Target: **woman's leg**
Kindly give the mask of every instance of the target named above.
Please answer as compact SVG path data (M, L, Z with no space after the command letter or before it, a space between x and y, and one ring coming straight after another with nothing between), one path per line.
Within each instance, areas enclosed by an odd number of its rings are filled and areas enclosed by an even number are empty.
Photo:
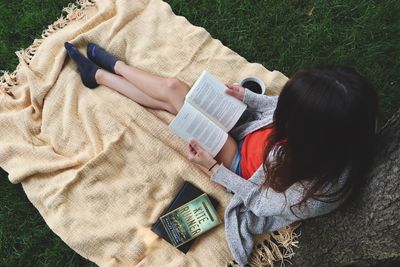
M230 168L235 155L237 150L237 144L235 140L229 135L228 134L228 138L220 152L216 155L215 160L216 158L217 162L221 164L222 163L225 167L229 169Z
M175 78L166 78L154 75L132 66L131 67L118 59L114 67L115 72L123 77L108 72L101 69L96 72L96 81L100 84L104 85L113 89L142 105L152 108L165 110L176 115L183 105L185 97L190 87L183 82ZM229 168L231 165L237 150L237 145L235 140L229 135L227 140L220 152L215 157L218 162Z
M114 68L115 72L119 74L136 86L146 94L153 98L163 102L169 103L174 106L177 112L179 111L183 104L184 98L189 90L189 87L183 82L175 78L165 78L157 76L128 65L121 61L117 61ZM237 150L237 142L229 135L227 140L220 152L215 157L218 162L223 164L229 169Z
M116 73L122 76L129 81L146 94L151 97L157 100L171 104L175 109L177 113L183 105L184 99L186 95L189 90L189 86L183 82L175 78L168 78L160 77L126 64L122 61L118 60L115 65L114 69Z
M126 96L132 100L144 106L156 109L162 109L176 115L179 110L170 103L158 100L148 95L140 90L134 85L128 81L124 78L114 74L101 69L96 72L96 80L98 84L104 85ZM220 163L224 164L228 168L230 168L237 149L237 145L235 140L229 135L228 138L220 152L216 155L215 159ZM170 90L173 95L174 91L174 88L168 86L163 88L164 92ZM181 101L183 102L184 95L180 95ZM153 83L151 75L148 82ZM156 79L165 79L163 78L157 77ZM176 98L179 98L177 95Z
M176 109L170 104L166 102L160 101L149 96L140 90L135 86L125 79L117 75L106 71L100 68L95 74L95 78L98 84L104 85L122 94L141 105L151 108L156 109L160 109L165 110L173 114L176 114Z

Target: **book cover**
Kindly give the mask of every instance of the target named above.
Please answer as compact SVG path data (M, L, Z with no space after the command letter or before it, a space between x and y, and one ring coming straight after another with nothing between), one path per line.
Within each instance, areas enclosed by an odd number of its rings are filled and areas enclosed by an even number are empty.
M204 193L203 191L195 186L189 182L185 181L182 186L178 191L175 197L162 213L160 217L165 214L181 206ZM159 218L152 226L151 230L158 235L168 242L172 244L172 242L169 237L163 225L162 224ZM176 248L184 253L187 253L195 239L192 240ZM218 202L213 198L209 196L209 198L215 208L218 206Z
M207 195L205 193L176 209L164 215L160 218L163 225L166 230L173 245L177 247L189 241L213 228L221 223L217 213Z

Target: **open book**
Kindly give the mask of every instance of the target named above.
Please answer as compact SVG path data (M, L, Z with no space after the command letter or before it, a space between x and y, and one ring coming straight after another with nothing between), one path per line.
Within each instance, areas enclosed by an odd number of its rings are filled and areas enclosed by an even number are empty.
M187 95L186 94L184 105L170 124L168 128L181 138L187 142L191 139L195 139L200 143L202 147L215 157L222 148L228 137L227 132L231 130L242 114L247 106L239 100L225 93L226 87L222 82L218 80L205 70L196 81Z

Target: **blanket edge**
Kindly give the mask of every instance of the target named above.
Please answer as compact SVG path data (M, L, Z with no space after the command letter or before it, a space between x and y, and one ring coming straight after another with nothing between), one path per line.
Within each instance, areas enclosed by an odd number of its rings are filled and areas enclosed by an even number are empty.
M295 254L293 250L298 247L299 240L298 239L300 235L294 231L301 226L301 222L297 222L283 228L278 231L264 234L261 239L255 242L253 250L249 258L248 262L249 266L256 267L264 267L268 266L272 267L276 264L280 266L285 266L285 262L290 262L290 260ZM234 267L238 267L240 266L236 261L232 260L228 264L227 266Z

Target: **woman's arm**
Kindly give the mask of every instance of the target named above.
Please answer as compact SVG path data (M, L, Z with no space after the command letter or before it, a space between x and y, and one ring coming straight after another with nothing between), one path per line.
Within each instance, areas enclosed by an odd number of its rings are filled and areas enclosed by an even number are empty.
M243 103L247 104L248 108L249 108L258 112L263 112L268 110L269 109L275 109L278 100L278 96L270 96L258 94L251 91L247 89L245 89Z
M301 192L296 190L291 189L286 192L286 196L282 193L275 192L273 189L265 187L258 183L264 179L259 176L263 175L262 167L254 173L252 177L247 181L222 165L212 167L211 171L213 172L211 180L222 185L240 197L243 201L244 205L256 215L266 217L281 214L292 205L298 202L298 201L302 196Z
M248 107L248 108L258 112L263 112L269 110L267 109L273 110L275 109L278 97L276 96L269 96L255 93L241 86L227 83L226 86L227 86L226 93L232 96L245 103Z
M234 193L242 199L245 206L255 214L258 216L271 216L281 214L284 212L287 204L292 205L293 200L297 201L297 198L302 195L291 192L289 198L282 193L275 192L273 189L262 186L265 180L262 165L258 169L248 181L228 169L222 164L218 164L214 158L207 152L193 139L188 145L189 149L189 160L198 164L206 168L212 172L211 180L222 185Z

